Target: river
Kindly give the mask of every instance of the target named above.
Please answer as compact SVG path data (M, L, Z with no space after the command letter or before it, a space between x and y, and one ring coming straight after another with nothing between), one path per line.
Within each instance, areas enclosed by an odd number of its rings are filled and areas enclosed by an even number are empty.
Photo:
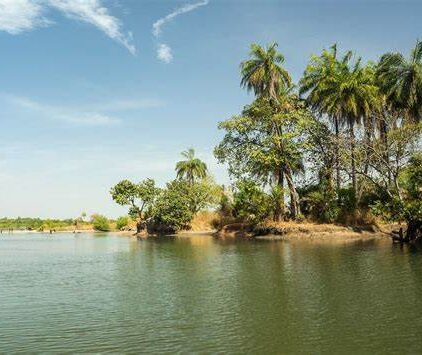
M197 236L141 240L110 234L45 234L12 235L0 234L0 353L21 352L80 352L171 353L237 353L242 354L309 353L422 353L422 252L407 247L401 248L383 240L348 243L322 244L303 242L225 242L205 236Z

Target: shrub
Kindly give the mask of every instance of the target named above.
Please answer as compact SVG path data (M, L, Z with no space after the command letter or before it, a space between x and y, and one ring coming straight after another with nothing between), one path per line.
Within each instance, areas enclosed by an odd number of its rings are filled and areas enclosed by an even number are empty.
M337 203L335 194L331 193L324 192L316 190L316 191L310 191L306 197L307 201L307 211L313 220L320 222L327 223L331 223L337 220L339 213L339 208Z
M154 206L149 213L151 216L151 220L148 226L148 231L164 234L177 232L178 230L190 228L188 227L194 215L192 208L192 201L187 183L184 181L176 180L167 184L167 188L160 194Z
M94 230L98 231L102 231L105 232L110 231L110 227L108 219L104 216L102 215L93 215L92 218L92 223Z
M396 194L390 197L389 201L385 202L380 201L372 205L372 210L375 214L380 215L390 221L406 221L407 225L406 238L411 241L422 238L422 152L413 156L409 161L408 166L401 171L399 178L400 194Z
M128 226L129 222L130 221L128 216L120 216L116 221L116 227L118 230L122 230L124 228Z
M236 184L236 190L234 194L233 212L234 216L242 219L247 222L255 223L259 223L269 216L270 212L270 200L267 194L252 180L243 179L238 181Z

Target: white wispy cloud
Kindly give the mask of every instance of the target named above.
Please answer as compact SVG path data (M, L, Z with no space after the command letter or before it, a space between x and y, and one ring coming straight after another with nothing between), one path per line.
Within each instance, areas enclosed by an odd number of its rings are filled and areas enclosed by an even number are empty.
M8 32L9 34L16 35L22 33L22 32L31 30L37 27L48 25L50 22L43 17L43 8L39 3L32 0L0 0L0 30Z
M199 2L191 4L187 4L179 8L178 8L169 14L162 18L156 21L153 25L153 33L156 37L160 35L162 31L162 27L167 23L174 19L174 18L178 16L192 11L198 8L199 7L207 5L209 2L209 0L204 0Z
M172 61L173 57L172 51L170 47L167 45L162 43L158 45L157 52L157 58L162 61L166 63L170 63Z
M162 29L165 24L171 21L178 16L192 11L200 7L207 5L209 2L209 0L205 0L190 4L186 4L178 8L166 16L159 19L153 23L152 30L154 37L159 37L162 32ZM162 61L166 63L170 63L173 59L172 49L169 45L161 43L157 48L157 58Z
M105 126L118 124L121 122L119 118L114 117L115 113L145 109L161 107L166 104L162 101L157 99L141 98L116 98L107 100L103 102L94 101L88 104L80 104L71 106L53 105L40 102L27 97L1 92L0 93L0 99L19 108L32 111L48 118L75 124L89 126Z
M123 33L121 29L121 22L115 17L110 14L108 9L101 3L101 0L48 0L49 4L53 7L64 13L69 18L92 24L100 30L104 32L107 36L123 45L134 55L136 54L136 48L132 43L133 37L131 32Z
M11 103L21 108L36 112L48 118L74 124L88 126L108 126L120 123L119 119L99 112L91 111L82 111L73 108L50 105L42 103L23 97L7 95L3 97Z
M116 17L112 16L107 8L103 5L102 0L0 0L0 30L5 31L11 34L19 34L25 31L29 31L41 26L51 25L53 22L47 19L44 15L48 9L54 9L59 11L69 18L91 24L103 32L110 38L125 46L131 54L136 55L136 48L133 43L133 37L131 32L124 33L122 29L122 24Z
M155 108L164 106L165 103L163 101L155 99L116 99L107 102L103 102L95 104L90 105L90 108L96 110L109 112L122 111L136 110L141 109Z

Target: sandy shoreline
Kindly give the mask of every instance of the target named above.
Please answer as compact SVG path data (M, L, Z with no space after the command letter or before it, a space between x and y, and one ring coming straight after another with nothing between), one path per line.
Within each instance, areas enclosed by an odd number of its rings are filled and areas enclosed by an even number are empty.
M230 226L225 226L221 231L211 230L187 231L182 231L171 236L182 237L215 237L219 239L234 239L272 241L295 241L318 242L350 242L380 239L389 239L390 237L388 230L370 231L357 231L350 227L340 226L328 224L294 223L288 222L277 226L277 234L255 235L246 229L238 228L230 228ZM139 238L153 238L156 236L137 235L135 231L115 231L103 232L92 230L78 230L74 231L64 230L57 230L50 235L54 236L56 234L81 234L85 233L96 234L112 234L124 237ZM49 232L15 230L10 233L4 229L2 235L49 234Z

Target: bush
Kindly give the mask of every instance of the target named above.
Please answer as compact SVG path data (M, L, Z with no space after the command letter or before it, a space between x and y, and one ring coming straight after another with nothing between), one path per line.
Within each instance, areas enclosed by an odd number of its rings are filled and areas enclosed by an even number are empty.
M408 241L413 241L417 239L422 239L422 153L418 153L409 160L408 166L403 169L400 174L399 179L400 190L401 194L393 195L388 202L379 201L372 206L372 210L376 215L381 215L386 219L390 221L406 221L407 225L406 237Z
M233 202L231 197L227 192L223 191L221 194L220 199L218 206L218 211L222 216L231 217L233 216Z
M122 230L124 228L128 226L129 222L130 221L128 216L120 216L116 221L116 227L118 230Z
M189 191L188 182L176 180L167 184L167 188L160 194L154 206L149 213L151 215L151 219L148 225L148 232L163 234L170 234L182 229L187 229L194 215L194 211L192 209L192 200Z
M243 179L238 181L236 184L236 190L234 194L233 213L235 217L238 217L247 222L255 223L259 223L269 216L270 212L270 200L268 195L252 180Z
M335 194L331 194L322 192L317 190L309 192L306 197L307 209L306 211L310 216L313 220L324 223L331 223L337 220L339 213L339 206L338 206Z
M105 232L110 231L110 227L108 219L104 216L102 215L93 215L92 218L92 223L94 230L98 231L102 231Z

